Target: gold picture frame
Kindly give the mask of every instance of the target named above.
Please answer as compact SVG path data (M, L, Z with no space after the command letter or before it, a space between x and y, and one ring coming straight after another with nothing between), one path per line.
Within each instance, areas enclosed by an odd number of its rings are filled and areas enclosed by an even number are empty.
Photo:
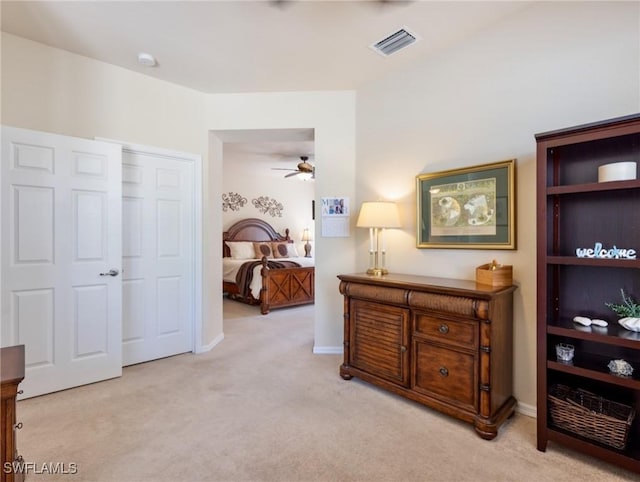
M420 174L416 176L417 222L416 248L492 249L512 250L516 249L516 231L515 158L505 161L434 173Z

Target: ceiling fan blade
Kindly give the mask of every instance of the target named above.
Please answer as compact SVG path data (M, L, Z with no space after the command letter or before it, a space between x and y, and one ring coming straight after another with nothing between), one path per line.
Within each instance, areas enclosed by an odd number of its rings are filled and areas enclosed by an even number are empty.
M288 174L283 177L287 178L292 177L297 175L300 174L300 171L295 171L295 172Z
M281 170L292 171L296 171L296 169L286 168L270 168L273 170Z

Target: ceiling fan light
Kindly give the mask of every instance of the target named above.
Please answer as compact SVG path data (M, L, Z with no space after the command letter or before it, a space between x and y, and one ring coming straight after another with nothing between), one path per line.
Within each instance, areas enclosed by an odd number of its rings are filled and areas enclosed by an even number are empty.
M314 177L313 176L312 172L301 172L298 174L298 178L304 181L310 180Z

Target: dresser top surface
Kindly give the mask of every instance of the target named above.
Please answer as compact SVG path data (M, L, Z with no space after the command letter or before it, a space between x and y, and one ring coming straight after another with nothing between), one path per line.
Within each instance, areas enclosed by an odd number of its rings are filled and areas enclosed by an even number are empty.
M19 381L24 378L25 366L24 345L13 346L0 348L0 379L2 383L9 383Z
M417 275L392 273L380 276L365 274L367 273L356 273L352 274L341 274L337 276L342 281L382 286L386 286L425 291L446 292L444 293L456 292L462 294L469 294L491 296L502 292L515 290L515 286L497 287L488 285L480 284L473 280L465 280Z

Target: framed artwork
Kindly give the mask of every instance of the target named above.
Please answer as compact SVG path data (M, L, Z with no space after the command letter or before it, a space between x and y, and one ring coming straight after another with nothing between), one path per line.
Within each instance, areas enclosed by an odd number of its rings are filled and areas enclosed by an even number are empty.
M417 221L417 234L416 243L418 248L504 249L516 249L515 188L515 158L507 161L433 173L416 175Z

